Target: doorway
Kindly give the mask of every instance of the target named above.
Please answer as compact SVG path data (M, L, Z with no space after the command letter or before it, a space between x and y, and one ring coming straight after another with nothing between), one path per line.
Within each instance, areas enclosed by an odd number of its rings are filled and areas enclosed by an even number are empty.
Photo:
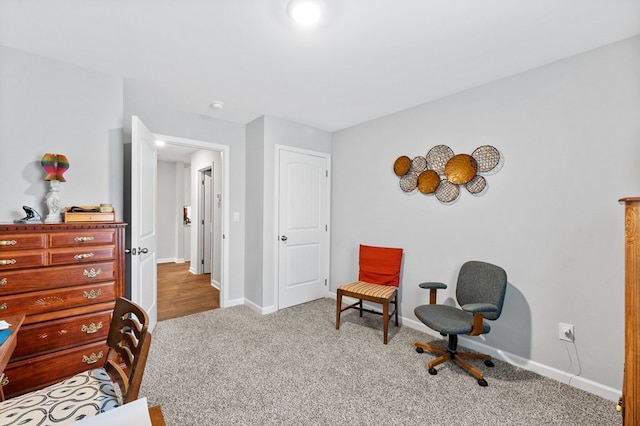
M185 199L175 201L181 212L178 228L184 233L184 244L190 248L184 250L185 254L182 267L186 264L188 274L201 281L206 273L209 286L214 288L217 299L214 304L221 308L228 304L228 244L224 238L229 221L228 206L223 202L228 195L228 171L229 146L157 134L157 138L163 140L170 151L175 150L182 152L175 159L157 157L163 161L182 161L185 165L185 187ZM187 206L190 215L188 225L183 220ZM207 182L207 188L201 188L201 181ZM163 273L164 268L158 267L158 274ZM163 277L158 276L158 283L163 282ZM186 151L187 158L183 156Z

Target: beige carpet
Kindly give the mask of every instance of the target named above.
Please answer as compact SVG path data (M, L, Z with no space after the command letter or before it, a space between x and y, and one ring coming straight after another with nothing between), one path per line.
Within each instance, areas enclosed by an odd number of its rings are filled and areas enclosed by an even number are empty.
M480 387L474 378L452 363L439 366L437 376L428 375L426 364L432 355L415 353L414 340L429 340L428 336L410 328L390 326L389 345L382 345L380 316L369 315L361 319L355 311L343 314L341 329L335 330L335 300L322 299L264 316L258 314L243 306L215 310L158 323L140 395L148 397L150 405L160 404L169 425L463 425L620 425L621 420L614 403L596 396L499 361L493 369L478 364L489 383L489 387Z

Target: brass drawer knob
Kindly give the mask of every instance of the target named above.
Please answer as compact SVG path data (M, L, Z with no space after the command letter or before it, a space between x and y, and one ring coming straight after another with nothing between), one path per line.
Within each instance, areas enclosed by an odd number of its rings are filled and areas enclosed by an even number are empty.
M5 311L8 307L6 303L2 303L0 306L0 311Z
M92 289L91 291L87 292L85 291L82 296L88 299L95 299L99 296L101 295L101 289L99 289L96 291Z
M97 323L99 324L92 323L89 325L82 325L81 330L81 331L86 333L87 334L91 334L95 333L102 328L103 325L102 322Z
M94 238L89 236L84 236L82 237L76 237L75 236L74 241L79 242L89 242L94 240Z
M16 259L4 259L0 260L0 266L3 265L11 265L16 263L17 262Z
M17 241L15 240L0 240L0 246L13 246L17 244Z
M4 375L1 382L0 381L0 385L4 387L10 383L8 376Z
M85 253L83 254L78 254L74 256L74 259L79 260L90 258L92 258L94 255L94 253Z
M93 268L91 268L91 269L87 271L86 268L83 272L83 275L89 278L94 278L101 274L101 268L98 268L98 270L96 270Z
M0 280L0 287L5 286L8 282L7 278L5 277L1 279Z
M83 362L87 364L93 364L100 360L103 356L103 352L101 351L97 354L93 353L92 352L90 356L83 355L82 359L82 363Z

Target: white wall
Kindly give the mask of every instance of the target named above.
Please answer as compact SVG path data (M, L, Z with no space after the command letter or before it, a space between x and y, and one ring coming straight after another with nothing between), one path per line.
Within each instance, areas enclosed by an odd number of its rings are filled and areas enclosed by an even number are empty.
M177 230L182 228L182 218L181 211L176 210L179 202L181 204L178 197L183 197L182 193L178 193L176 185L176 180L177 176L175 162L162 161L158 161L157 166L157 201L156 216L157 226L156 230L157 240L157 250L156 254L159 263L164 262L175 262L178 256L178 252L180 245L177 238Z
M43 200L49 187L39 160L46 153L64 154L69 159L70 167L64 175L67 181L61 184L61 199L63 206L111 203L115 207L118 219L122 219L123 177L122 121L123 107L123 80L97 72L0 46L0 156L2 163L0 179L4 184L0 186L0 222L9 222L24 217L23 205L34 207L44 218L48 212Z
M572 375L580 375L570 383L615 399L622 384L624 340L624 270L623 209L617 199L640 194L640 37L636 37L487 85L335 133L333 143L331 288L353 279L357 272L357 248L359 243L404 247L405 253L402 278L401 313L407 325L421 327L412 310L429 300L416 284L429 280L453 283L459 266L468 259L484 260L504 266L510 280L503 314L482 342L501 357L526 362L528 367L566 381ZM497 147L505 157L504 166L498 173L487 177L489 188L485 195L476 198L464 190L457 204L443 205L432 196L402 193L392 169L396 157L425 155L430 148L439 144L449 145L456 153L469 153L485 143ZM575 324L575 346L558 340L558 322ZM455 296L451 288L439 295L439 301Z

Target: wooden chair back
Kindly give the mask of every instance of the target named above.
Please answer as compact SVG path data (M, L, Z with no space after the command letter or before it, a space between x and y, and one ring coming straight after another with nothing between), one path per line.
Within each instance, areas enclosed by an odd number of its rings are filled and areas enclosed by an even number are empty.
M125 298L120 298L116 300L107 340L109 351L104 367L114 383L119 386L123 404L136 400L139 392L151 342L151 335L148 331L149 319L147 313L138 305Z

